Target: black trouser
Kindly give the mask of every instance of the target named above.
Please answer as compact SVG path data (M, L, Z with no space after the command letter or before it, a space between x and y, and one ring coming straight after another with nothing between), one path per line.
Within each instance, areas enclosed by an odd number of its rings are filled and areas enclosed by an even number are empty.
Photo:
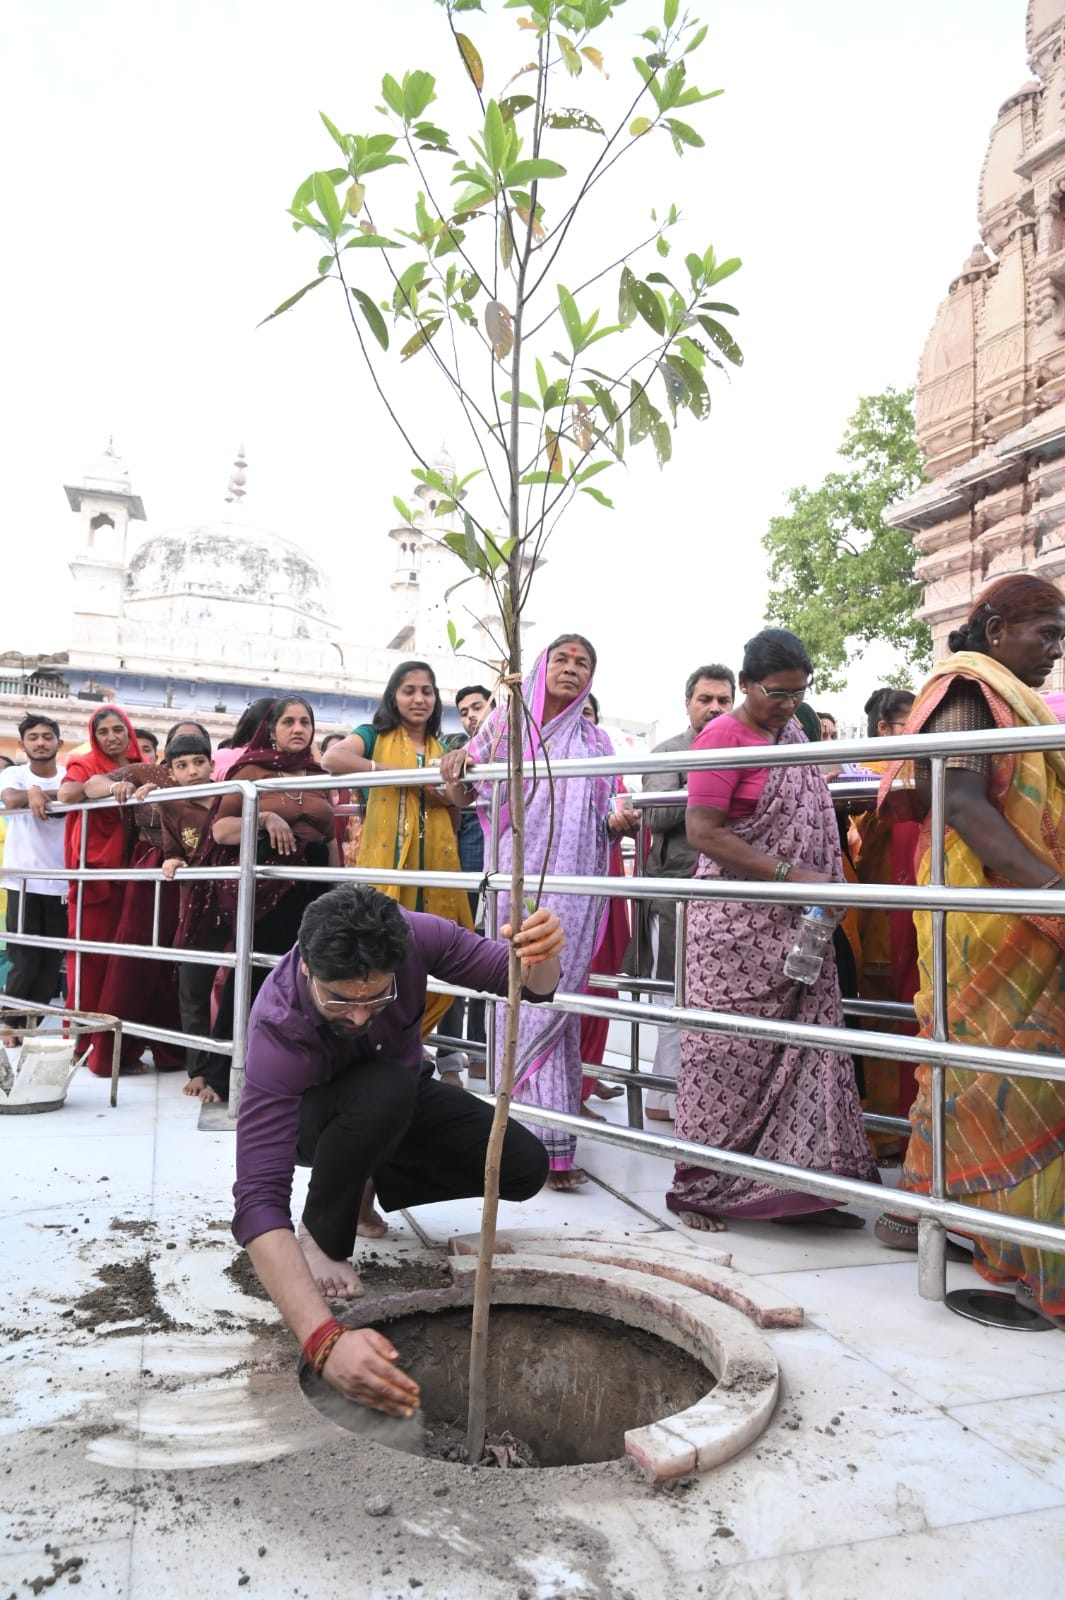
M211 997L217 970L216 966L182 961L178 967L178 986L182 1031L204 1037L211 1036ZM214 1069L228 1072L228 1059L189 1045L186 1049L187 1072L190 1078ZM200 938L200 948L221 951L227 939L227 930L217 926Z
M293 885L276 904L254 924L253 947L257 953L284 955L296 944L304 909L330 887L305 880ZM207 1083L224 1101L229 1097L230 1057L204 1053L197 1064ZM212 1036L218 1039L233 1039L234 975L230 968L223 988ZM251 970L250 1001L254 1000L269 975L269 969L253 966Z
M59 992L60 972L66 952L41 946L28 946L9 940L5 946L11 968L4 988L6 993L29 1002L47 1006ZM67 935L67 906L63 895L8 890L6 925L10 933L18 931L19 903L24 899L22 932L36 937L65 939ZM2 1015L5 1023L16 1026L25 1024L25 1018L6 1011Z
M302 1097L298 1161L312 1169L302 1222L316 1243L332 1260L348 1260L355 1246L357 1216L366 1182L372 1177L380 1203L386 1211L483 1194L485 1161L493 1109L474 1097L425 1073L418 1077L392 1063L372 1062L353 1066L333 1080L306 1091ZM527 1128L513 1121L508 1124L501 1154L500 1198L521 1201L539 1192L547 1178L548 1158L543 1145Z

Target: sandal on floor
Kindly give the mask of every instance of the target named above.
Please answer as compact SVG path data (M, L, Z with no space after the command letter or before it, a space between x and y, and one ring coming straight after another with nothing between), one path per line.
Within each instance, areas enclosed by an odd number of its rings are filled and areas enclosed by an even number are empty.
M918 1228L916 1222L887 1213L882 1213L874 1225L874 1234L878 1241L890 1249L916 1254L918 1247ZM948 1238L946 1246L946 1258L950 1261L972 1264L972 1254Z

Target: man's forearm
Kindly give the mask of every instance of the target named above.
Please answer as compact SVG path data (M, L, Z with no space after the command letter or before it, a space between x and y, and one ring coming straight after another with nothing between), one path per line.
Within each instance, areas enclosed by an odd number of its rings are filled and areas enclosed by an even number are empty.
M7 789L0 792L0 805L7 810L14 810L25 809L28 805L28 792L20 789Z
M247 1244L247 1253L262 1284L301 1345L314 1330L331 1316L330 1308L315 1284L302 1250L293 1232L286 1228L278 1228L259 1235Z
M561 979L560 963L556 958L531 965L523 963L522 972L523 987L531 993L548 998L555 992Z

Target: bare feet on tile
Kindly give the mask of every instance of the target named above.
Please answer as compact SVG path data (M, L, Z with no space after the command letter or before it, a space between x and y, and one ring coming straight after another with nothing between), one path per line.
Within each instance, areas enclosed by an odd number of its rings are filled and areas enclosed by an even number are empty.
M388 1233L388 1225L384 1218L376 1211L374 1204L374 1189L372 1180L365 1185L357 1222L357 1235L362 1238L379 1239L386 1237Z
M332 1260L320 1248L301 1223L297 1231L297 1237L312 1275L320 1291L327 1297L333 1299L355 1299L361 1297L364 1292L362 1285L350 1262Z
M547 1181L547 1187L558 1192L569 1192L577 1189L588 1183L589 1179L588 1175L582 1168L574 1167L570 1169L561 1169L550 1172Z
M676 1214L680 1221L687 1227L696 1231L719 1232L727 1231L727 1225L721 1217L711 1214L682 1210Z

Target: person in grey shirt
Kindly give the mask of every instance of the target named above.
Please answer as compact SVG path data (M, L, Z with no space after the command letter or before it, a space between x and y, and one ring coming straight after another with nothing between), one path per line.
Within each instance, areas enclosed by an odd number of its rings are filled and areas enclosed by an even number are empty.
M688 678L684 694L689 726L681 733L658 744L652 753L687 750L709 721L733 709L736 679L730 668L717 662L698 667ZM687 844L684 804L647 808L643 818L652 835L645 866L646 876L677 878L692 876L698 854ZM672 980L674 975L675 937L675 901L654 899L638 901L640 962L638 975ZM659 1027L653 1069L656 1074L675 1080L679 1063L680 1029ZM642 793L685 790L687 773L671 771L645 774ZM674 1095L654 1089L647 1094L646 1115L653 1120L671 1120L674 1113ZM653 996L657 1004L672 1004L671 995ZM634 970L634 947L630 952L627 970Z

